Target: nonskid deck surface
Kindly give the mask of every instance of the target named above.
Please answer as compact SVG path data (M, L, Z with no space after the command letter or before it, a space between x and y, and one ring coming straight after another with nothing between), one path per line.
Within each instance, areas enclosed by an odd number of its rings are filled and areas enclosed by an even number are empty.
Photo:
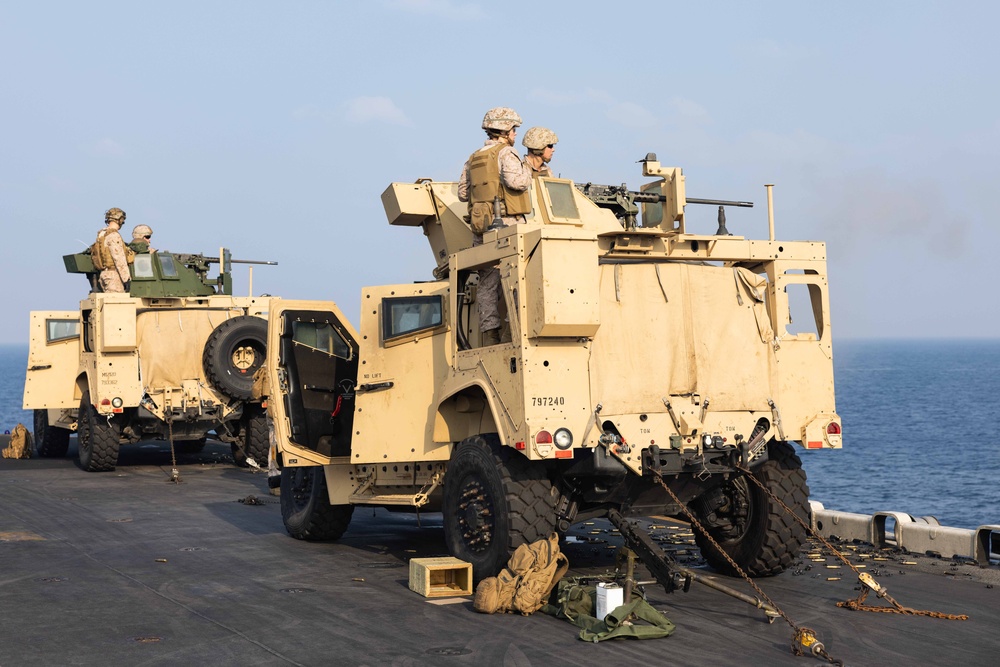
M413 516L358 507L346 536L336 543L306 543L289 538L284 532L277 498L267 495L265 477L230 465L227 446L210 443L201 454L179 458L182 485L169 484L170 458L167 447L123 448L117 472L88 475L71 459L0 460L0 665L100 664L327 665L486 666L569 665L807 665L824 663L790 654L791 628L781 620L769 625L759 610L696 584L689 593L665 594L659 586L647 586L648 599L678 626L671 638L652 640L620 640L591 645L577 639L574 625L542 614L489 616L473 612L471 598L431 602L408 589L408 559L445 554L440 515ZM835 602L855 597L853 574L830 557L821 563L808 560L805 553L787 573L758 583L797 623L815 629L831 655L851 665L897 664L938 665L991 664L1000 645L1000 585L995 564L990 570L926 557L898 556L866 563L901 605L970 616L968 622L837 609ZM617 536L605 520L575 525L564 548L576 574L594 575L613 570ZM651 533L680 559L698 563L698 554L685 527L660 521ZM750 592L740 580L726 579L728 584ZM252 495L264 504L241 503Z

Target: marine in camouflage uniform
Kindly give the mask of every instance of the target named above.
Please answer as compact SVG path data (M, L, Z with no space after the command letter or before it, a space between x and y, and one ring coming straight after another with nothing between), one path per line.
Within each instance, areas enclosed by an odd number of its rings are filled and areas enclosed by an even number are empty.
M98 232L96 243L91 247L91 254L95 267L100 270L99 283L103 292L126 292L126 285L130 280L129 262L134 253L125 244L119 231L126 218L125 212L119 208L110 208L105 215L106 227Z
M557 135L549 129L542 127L532 127L527 130L522 140L522 145L526 147L528 151L524 158L524 163L531 171L532 177L552 177L553 173L548 165L553 156L555 145L558 141Z
M512 108L498 107L486 112L482 125L488 136L484 146L471 155L465 164L459 182L458 190L459 200L469 204L470 220L473 227L473 246L483 244L482 234L493 219L494 198L499 198L501 223L506 226L523 222L531 209L529 189L532 176L513 146L516 136L516 128L521 125L521 118ZM499 304L503 299L499 268L493 267L481 272L477 298L479 302L479 322L483 345L494 345L501 341Z
M132 240L128 245L135 253L152 253L156 250L151 246L150 241L153 231L148 225L140 224L133 229L132 236Z

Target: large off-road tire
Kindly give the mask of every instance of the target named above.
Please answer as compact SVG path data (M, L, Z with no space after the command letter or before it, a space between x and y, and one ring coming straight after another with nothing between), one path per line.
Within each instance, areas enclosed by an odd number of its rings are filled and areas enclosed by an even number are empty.
M544 468L507 447L502 447L496 433L470 437L459 444L452 454L445 477L443 507L444 533L448 550L454 556L473 565L474 580L478 581L497 574L506 564L514 550L519 546L548 536L555 531L558 491L547 477Z
M711 531L712 535L735 562L753 577L776 575L785 570L793 562L806 539L806 530L782 507L775 502L750 480L737 478L724 488L732 506L746 507L746 518L739 521L740 528L737 535L723 535L718 531ZM768 460L754 469L753 476L804 521L808 522L808 499L809 491L801 461L789 443L773 441L768 446ZM695 530L696 542L709 565L721 573L731 576L739 576L738 572L706 538L700 531Z
M237 316L218 326L209 336L203 352L203 365L206 375L216 388L230 398L241 400L250 400L254 373L263 365L266 355L267 321L253 316Z
M70 430L49 425L48 418L48 411L44 409L36 409L33 414L35 447L39 456L45 458L57 458L64 457L68 451Z
M282 469L280 479L280 503L283 522L287 532L294 538L312 541L339 539L348 528L354 509L353 505L331 505L327 489L324 471L319 465L307 467L286 467Z
M88 393L84 393L81 402L78 420L78 454L81 467L88 472L105 472L115 470L120 444L121 426L117 419L101 415L92 404Z
M267 468L269 447L270 443L266 412L264 408L256 404L246 404L244 408L240 441L232 444L232 450L234 462L238 467L248 467L247 458L251 457L260 468Z

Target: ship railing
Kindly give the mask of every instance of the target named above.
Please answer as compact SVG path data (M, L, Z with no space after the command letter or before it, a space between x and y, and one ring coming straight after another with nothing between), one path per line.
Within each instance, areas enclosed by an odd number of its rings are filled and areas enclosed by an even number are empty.
M822 537L870 544L878 548L896 548L911 553L921 553L944 558L956 558L973 560L983 567L1000 563L1000 525L982 525L975 529L966 529L942 526L934 516L916 517L906 513L893 511L878 511L871 515L829 510L819 501L810 501L812 529Z

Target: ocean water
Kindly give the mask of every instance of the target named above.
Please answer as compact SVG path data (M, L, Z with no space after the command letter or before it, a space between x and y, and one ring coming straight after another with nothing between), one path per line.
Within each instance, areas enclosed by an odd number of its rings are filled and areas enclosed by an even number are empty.
M1000 504L996 490L1000 479L1000 446L996 423L1000 416L1000 341L845 341L835 343L834 356L837 405L845 429L843 450L799 450L809 481L812 497L830 509L870 514L876 511L900 511L916 516L935 516L945 525L970 529L986 524L1000 524ZM13 428L19 421L32 428L32 414L21 409L27 354L27 345L0 346L0 431Z

